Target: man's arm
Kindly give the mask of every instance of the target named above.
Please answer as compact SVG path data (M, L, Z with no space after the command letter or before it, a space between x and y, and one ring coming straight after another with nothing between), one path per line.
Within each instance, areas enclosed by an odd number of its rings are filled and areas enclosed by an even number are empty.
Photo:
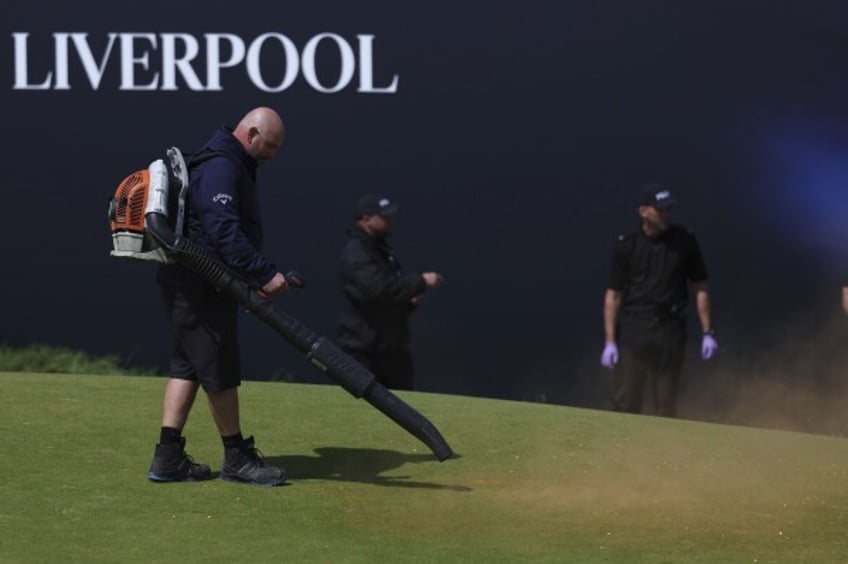
M618 315L620 309L622 292L608 288L605 293L603 313L604 319L604 324L605 342L608 344L616 342L616 330Z
M703 333L701 347L701 355L704 360L709 360L718 352L719 346L714 336L711 315L710 295L707 280L692 283L693 290L696 296L696 304L698 315Z
M191 203L200 221L201 225L221 259L228 267L236 271L254 289L260 289L267 294L273 294L285 287L280 279L282 275L277 269L253 244L242 229L242 218L239 208L241 173L229 160L224 158L210 161L207 169L200 170L192 187Z
M700 281L692 284L693 291L696 297L696 308L703 334L711 334L713 330L712 324L711 313L710 295L707 281Z
M608 369L612 369L617 365L619 358L619 352L616 340L617 325L623 292L627 285L629 277L629 256L633 248L633 238L621 236L615 246L610 267L609 282L605 293L603 310L605 343L601 358L601 365Z
M842 306L844 311L848 314L848 285L847 285L843 287L842 292Z
M358 244L354 242L347 245L343 251L341 261L341 269L344 292L357 301L365 303L377 303L390 304L397 303L410 304L413 298L423 293L430 287L430 283L437 283L437 275L430 276L430 280L420 274L414 273L397 276L389 267L377 260Z
M613 369L619 361L619 354L618 347L616 343L616 330L618 314L620 308L622 291L607 288L604 299L604 322L605 344L601 357L601 365L608 369Z

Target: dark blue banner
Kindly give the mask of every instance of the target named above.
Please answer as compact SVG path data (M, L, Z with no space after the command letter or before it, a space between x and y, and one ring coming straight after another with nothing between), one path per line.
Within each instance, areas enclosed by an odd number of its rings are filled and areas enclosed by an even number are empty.
M309 279L309 289L276 299L278 306L321 333L332 335L340 305L337 258L359 194L383 192L402 204L393 245L409 270L437 270L447 277L442 289L426 296L411 325L421 390L600 406L605 375L597 363L603 343L601 310L613 246L619 234L635 229L638 188L649 181L666 183L681 201L673 218L697 232L713 287L713 308L725 355L712 369L689 355L684 386L696 393L718 372L751 374L789 349L803 374L803 359L821 362L821 342L844 337L838 303L848 255L848 159L847 9L840 2L753 2L685 3L655 0L647 2L348 3L150 3L136 7L48 2L6 3L0 28L0 89L7 133L2 185L5 215L2 224L5 302L0 340L10 344L43 342L120 355L137 365L166 366L169 333L151 268L111 259L105 204L120 181L173 146L198 149L219 125L234 125L248 109L264 104L280 111L288 132L278 158L258 171L269 257L282 268L297 268ZM242 324L245 378L324 382L324 378L267 328L247 317Z

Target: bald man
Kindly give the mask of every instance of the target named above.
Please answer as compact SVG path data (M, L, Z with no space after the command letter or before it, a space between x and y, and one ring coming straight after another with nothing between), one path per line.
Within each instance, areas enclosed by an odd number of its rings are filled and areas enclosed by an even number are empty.
M160 266L157 277L170 319L173 339L170 366L170 377L165 388L160 436L148 474L149 480L157 482L197 481L212 478L209 465L196 463L185 451L185 439L182 434L198 389L203 387L214 422L223 442L224 460L220 474L222 479L259 485L279 485L286 481L285 470L265 463L255 446L253 437L244 438L240 425L238 388L241 382L240 352L237 332L238 304L231 297L216 290L194 273L179 265ZM248 112L234 129L220 127L199 153L212 156L191 168L185 228L185 235L241 276L259 294L265 298L288 290L286 278L261 252L263 236L256 185L256 173L259 165L275 157L284 137L284 126L279 114L270 108L260 107Z

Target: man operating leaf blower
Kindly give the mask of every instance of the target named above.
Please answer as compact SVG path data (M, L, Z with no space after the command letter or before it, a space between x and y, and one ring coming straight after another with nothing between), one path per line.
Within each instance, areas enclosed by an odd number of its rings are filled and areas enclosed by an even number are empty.
M274 158L284 138L284 124L275 110L262 107L249 111L234 129L221 126L201 150L186 160L178 149L171 148L166 159L154 161L147 170L132 174L122 182L109 206L114 256L161 262L158 277L174 334L169 377L165 392L160 436L147 477L154 482L200 481L212 477L209 465L196 463L186 452L182 432L199 387L203 387L224 447L224 459L220 474L223 479L257 485L277 486L288 479L284 469L265 463L251 437L245 438L240 427L238 388L241 382L237 321L239 304L249 310L307 355L308 360L356 397L362 397L429 446L440 461L452 456L452 450L430 422L378 383L373 375L326 339L318 336L291 317L275 310L269 298L303 282L295 273L283 274L261 254L262 232L256 188L256 172L259 164Z

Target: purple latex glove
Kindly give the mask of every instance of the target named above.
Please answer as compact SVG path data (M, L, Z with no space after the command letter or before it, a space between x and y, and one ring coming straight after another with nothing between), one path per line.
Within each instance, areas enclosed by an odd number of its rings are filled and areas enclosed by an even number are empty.
M605 368L612 369L617 363L619 359L619 351L617 345L614 343L606 343L601 356L601 363Z
M710 334L704 334L702 341L701 350L702 359L706 360L710 360L719 350L719 346L715 338Z

